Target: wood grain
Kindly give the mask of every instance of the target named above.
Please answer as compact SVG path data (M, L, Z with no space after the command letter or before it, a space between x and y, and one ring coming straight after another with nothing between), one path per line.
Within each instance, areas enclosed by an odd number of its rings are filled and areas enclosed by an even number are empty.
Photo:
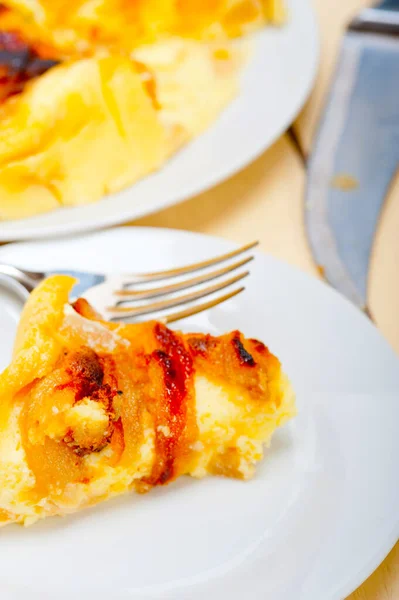
M390 191L385 201L376 235L374 242L370 268L369 283L369 306L375 322L395 349L399 353L399 241L399 172L392 183Z
M180 204L134 222L135 225L177 228L222 236L240 242L258 239L261 243L261 249L306 271L317 274L308 246L303 225L303 194L305 175L302 162L287 135L283 136L255 162L235 176L210 190Z

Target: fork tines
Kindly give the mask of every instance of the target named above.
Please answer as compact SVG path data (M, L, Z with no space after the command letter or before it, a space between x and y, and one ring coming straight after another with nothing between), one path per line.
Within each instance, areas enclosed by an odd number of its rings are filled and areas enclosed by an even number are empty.
M115 291L115 304L106 308L112 320L130 319L139 320L150 315L154 319L154 313L160 313L158 317L168 323L194 315L222 303L243 291L244 286L236 287L223 294L219 294L225 289L236 284L249 275L249 270L239 270L255 258L251 255L237 260L233 260L257 246L257 241L241 247L233 251L211 259L179 268L141 275L125 283L122 289ZM187 308L177 311L170 310L187 304ZM209 301L199 303L199 301L208 296L213 296ZM204 271L193 277L189 277L193 272ZM152 286L152 282L159 282L157 286ZM211 285L205 285L212 281L216 281ZM180 293L187 290L192 290L187 293ZM229 277L225 276L240 271ZM161 285L164 279L166 284Z

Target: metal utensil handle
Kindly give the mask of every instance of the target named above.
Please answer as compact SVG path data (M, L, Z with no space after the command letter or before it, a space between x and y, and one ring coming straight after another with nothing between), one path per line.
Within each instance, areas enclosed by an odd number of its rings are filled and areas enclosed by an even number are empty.
M366 8L356 17L352 21L349 26L349 30L372 33L379 33L399 36L399 0L382 0L384 1L374 8Z
M381 0L383 1L379 3L376 8L385 10L398 11L399 11L399 0Z
M32 291L37 284L41 279L43 277L42 274L37 273L23 270L14 266L5 264L0 264L0 275L10 278L22 285L28 292Z

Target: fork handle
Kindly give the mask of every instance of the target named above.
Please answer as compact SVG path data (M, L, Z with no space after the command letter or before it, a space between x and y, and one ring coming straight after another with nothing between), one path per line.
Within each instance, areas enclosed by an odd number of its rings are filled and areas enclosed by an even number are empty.
M4 264L0 264L0 274L10 278L16 281L20 284L29 292L31 292L43 278L44 274L40 273L28 271L18 268L12 265Z

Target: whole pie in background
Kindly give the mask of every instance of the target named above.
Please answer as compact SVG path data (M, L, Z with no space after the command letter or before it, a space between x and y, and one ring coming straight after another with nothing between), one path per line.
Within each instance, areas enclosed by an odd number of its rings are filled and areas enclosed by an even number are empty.
M9 0L0 6L0 219L17 219L52 210L62 206L75 206L97 201L106 194L118 191L159 168L179 149L209 126L238 92L238 74L249 53L248 43L238 44L231 40L268 23L281 24L286 16L279 0L220 1L116 0L59 1L55 0Z

